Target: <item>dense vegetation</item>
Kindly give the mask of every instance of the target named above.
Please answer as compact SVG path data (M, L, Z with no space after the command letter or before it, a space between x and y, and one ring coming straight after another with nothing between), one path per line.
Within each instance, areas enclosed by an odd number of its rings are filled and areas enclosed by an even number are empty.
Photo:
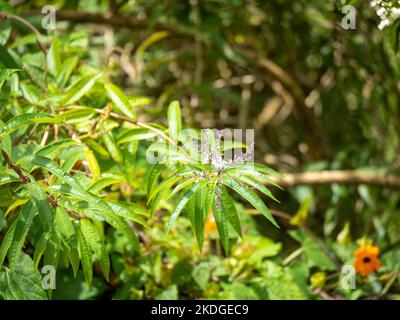
M400 157L400 81L400 6L394 1L223 0L157 1L142 0L0 1L0 299L344 299L395 299L400 297ZM43 288L42 279L51 265L56 271L56 289ZM345 5L356 7L355 30L344 27L342 21L348 12ZM231 129L254 129L254 142L232 133ZM55 26L49 17L48 5L56 6Z

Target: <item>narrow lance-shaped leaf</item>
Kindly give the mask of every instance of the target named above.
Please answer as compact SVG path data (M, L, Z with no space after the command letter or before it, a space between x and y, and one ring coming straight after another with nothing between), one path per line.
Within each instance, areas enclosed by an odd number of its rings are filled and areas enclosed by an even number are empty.
M56 210L56 225L57 229L60 233L61 239L69 249L72 247L72 243L75 238L75 230L72 222L71 219L66 212L64 208L58 207Z
M171 137L174 141L178 141L179 133L180 133L182 128L182 124L180 108L179 102L175 100L171 102L168 108L168 118L169 132Z
M2 241L0 248L0 270L2 266L5 258L10 247L13 241L14 233L15 233L16 225L17 221L15 221L7 231L6 235L5 236Z
M47 244L48 241L50 237L50 233L48 232L44 232L46 233L43 233L37 242L35 246L34 257L33 259L34 263L34 269L37 270L40 260L45 251Z
M227 213L222 205L218 207L217 206L215 202L213 208L213 213L217 227L218 231L224 250L227 255L229 255L230 251L229 232L228 224Z
M170 219L168 223L167 229L168 233L171 229L177 218L181 212L193 195L194 195L209 182L207 181L200 181L187 190L185 192L177 204L176 207L172 213Z
M164 165L160 164L153 164L148 171L146 179L146 191L148 198L150 195L151 190L153 190L156 184L157 180L161 173L164 167Z
M80 80L72 87L66 92L64 100L62 101L62 105L69 105L79 100L80 99L89 92L98 79L103 75L99 74L95 76L91 75L85 77Z
M31 182L25 185L26 188L31 197L32 198L39 213L39 219L45 232L51 231L52 227L54 218L53 216L53 212L48 203L47 197L43 191L34 179L30 177Z
M263 202L254 191L248 189L237 182L234 179L230 178L223 178L222 182L227 186L239 194L245 199L249 202L258 210L273 224L277 227L279 228L279 227L269 210Z
M21 210L19 214L14 234L13 241L9 249L8 258L9 256L9 267L12 272L15 271L21 254L21 250L26 237L32 223L34 212L34 208L31 202L28 202Z
M58 38L55 36L53 39L52 43L46 57L47 59L47 63L48 69L53 76L57 76L60 70L61 62L60 58L59 47Z
M130 186L131 185L132 185L134 181L134 176L136 165L136 160L137 152L139 144L139 141L132 141L125 145L125 147L123 150L123 163L126 180Z
M235 174L234 178L249 185L250 186L257 189L266 195L270 198L277 202L279 202L273 195L271 191L265 186L261 183L255 179L249 176L244 175L240 175L236 176Z
M92 177L94 181L98 180L98 177L99 179L101 173L99 164L94 154L88 147L84 148L84 152L87 162L89 170L92 174Z
M133 120L136 120L136 115L133 109L130 105L128 99L120 89L116 86L110 83L109 83L105 85L105 89L106 89L108 95L115 105L117 109L127 116Z
M123 162L123 156L119 147L116 143L112 135L112 133L105 133L102 137L104 143L110 155L113 160L120 164L121 163Z
M222 211L226 216L229 222L238 234L240 236L242 236L241 225L240 221L239 216L235 207L234 204L233 200L228 193L225 187L221 186L221 203Z
M0 134L0 141L4 140L7 137L13 132L21 127L32 124L49 123L60 123L63 121L59 118L55 118L50 115L41 113L28 113L20 115L14 117L7 122L3 128L2 132Z
M82 219L80 222L81 231L86 241L92 249L96 255L99 261L101 268L106 279L108 279L109 275L110 267L110 262L101 236L96 226L91 223L88 219Z
M90 286L93 277L92 262L92 253L81 231L79 229L78 231L78 235L79 251L84 275L87 285Z

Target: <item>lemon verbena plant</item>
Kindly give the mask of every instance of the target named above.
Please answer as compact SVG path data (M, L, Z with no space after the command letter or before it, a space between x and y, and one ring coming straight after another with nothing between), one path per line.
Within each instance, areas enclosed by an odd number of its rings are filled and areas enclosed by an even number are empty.
M110 81L111 77L107 70L101 70L91 65L87 50L87 39L80 33L73 33L62 37L47 38L48 47L47 51L24 51L25 46L35 46L34 40L27 38L24 43L16 43L10 47L0 46L0 117L0 144L2 161L0 165L0 191L3 202L0 255L0 275L11 291L18 285L14 274L28 253L33 260L33 268L37 269L40 265L71 266L76 275L81 265L87 283L91 283L93 276L93 263L99 265L105 278L110 276L110 260L107 251L107 229L112 227L126 238L130 250L140 250L140 233L145 233L156 211L169 212L168 229L172 228L177 217L184 211L189 216L200 250L202 246L206 217L212 212L216 221L219 235L226 252L229 253L232 232L240 236L242 227L232 198L237 194L246 200L275 225L275 221L257 191L275 199L264 183L275 184L269 176L277 174L272 169L249 161L255 146L232 140L222 140L221 130L183 130L179 103L175 100L167 107L167 123L154 123L137 117L153 100L139 95L127 95ZM230 149L235 155L229 159L225 156ZM136 169L139 162L145 170Z

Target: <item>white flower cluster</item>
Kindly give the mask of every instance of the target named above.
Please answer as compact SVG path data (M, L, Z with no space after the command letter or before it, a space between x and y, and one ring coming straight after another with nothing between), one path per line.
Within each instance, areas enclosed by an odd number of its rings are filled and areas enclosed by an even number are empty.
M399 18L400 18L400 1L398 0L372 0L370 4L372 8L374 8L378 16L380 17L381 21L379 24L378 28L381 29L381 30L390 25Z

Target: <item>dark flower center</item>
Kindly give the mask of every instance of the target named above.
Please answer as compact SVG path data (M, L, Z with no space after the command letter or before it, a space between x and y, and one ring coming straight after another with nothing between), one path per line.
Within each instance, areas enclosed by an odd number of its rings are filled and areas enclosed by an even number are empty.
M364 257L366 258L363 258L363 261L364 263L368 263L372 260L368 257Z

